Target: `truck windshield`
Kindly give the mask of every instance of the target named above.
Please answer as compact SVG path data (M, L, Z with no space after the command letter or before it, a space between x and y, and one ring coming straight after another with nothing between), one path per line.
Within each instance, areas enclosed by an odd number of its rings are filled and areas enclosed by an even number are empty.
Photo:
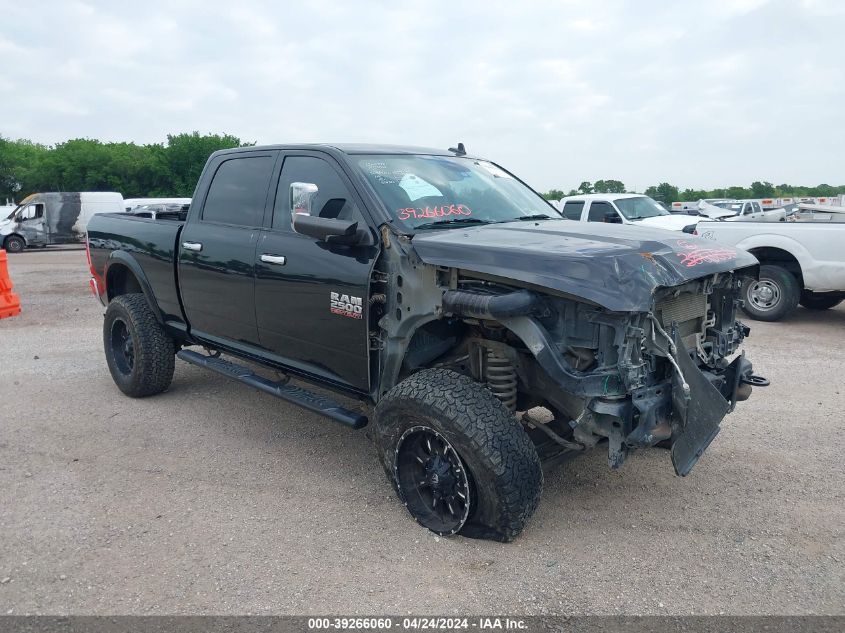
M357 164L380 198L395 221L408 230L501 222L525 219L561 218L557 211L540 196L495 164L482 160L448 156L410 155L361 155L356 158Z
M669 215L669 212L664 209L659 203L647 196L639 196L635 197L619 199L615 200L615 204L626 219L633 221L660 216Z

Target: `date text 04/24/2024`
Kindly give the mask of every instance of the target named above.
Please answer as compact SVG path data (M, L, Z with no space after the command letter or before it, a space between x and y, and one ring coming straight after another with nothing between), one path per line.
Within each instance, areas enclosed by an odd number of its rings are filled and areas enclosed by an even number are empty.
M474 629L483 631L502 630L525 630L527 626L525 621L521 619L502 617L482 617L472 618L450 617L405 617L399 622L390 617L324 618L308 618L308 630L390 630L394 629L401 630L469 630Z

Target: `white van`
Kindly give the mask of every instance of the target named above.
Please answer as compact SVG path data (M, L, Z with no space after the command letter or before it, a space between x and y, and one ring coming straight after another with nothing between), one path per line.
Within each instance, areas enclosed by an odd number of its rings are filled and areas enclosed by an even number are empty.
M618 223L645 226L670 230L692 232L698 220L685 214L671 214L661 205L650 197L639 194L586 194L562 198L562 212L565 217L574 220L593 222Z
M24 199L11 213L0 219L0 245L9 253L21 252L29 246L43 246L84 241L88 222L93 215L101 213L124 213L124 202L121 194L114 192L52 192L33 194Z

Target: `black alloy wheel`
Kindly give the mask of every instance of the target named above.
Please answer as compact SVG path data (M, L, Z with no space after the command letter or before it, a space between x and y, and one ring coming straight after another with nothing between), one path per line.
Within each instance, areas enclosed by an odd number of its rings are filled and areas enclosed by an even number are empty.
M110 335L111 348L116 368L125 376L130 376L135 364L135 343L127 323L120 318L115 318L112 323Z
M402 500L416 520L425 527L441 535L454 534L462 528L470 513L471 491L469 475L459 455L446 438L428 426L413 426L405 431L398 442L395 458L395 478Z

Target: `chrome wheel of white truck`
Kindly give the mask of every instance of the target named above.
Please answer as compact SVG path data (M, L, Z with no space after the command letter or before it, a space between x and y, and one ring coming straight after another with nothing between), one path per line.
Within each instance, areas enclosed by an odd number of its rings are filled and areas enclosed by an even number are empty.
M798 283L794 275L780 266L770 265L763 265L760 269L759 279L746 282L743 294L744 302L743 311L755 320L774 321L782 319L797 306L800 295Z

